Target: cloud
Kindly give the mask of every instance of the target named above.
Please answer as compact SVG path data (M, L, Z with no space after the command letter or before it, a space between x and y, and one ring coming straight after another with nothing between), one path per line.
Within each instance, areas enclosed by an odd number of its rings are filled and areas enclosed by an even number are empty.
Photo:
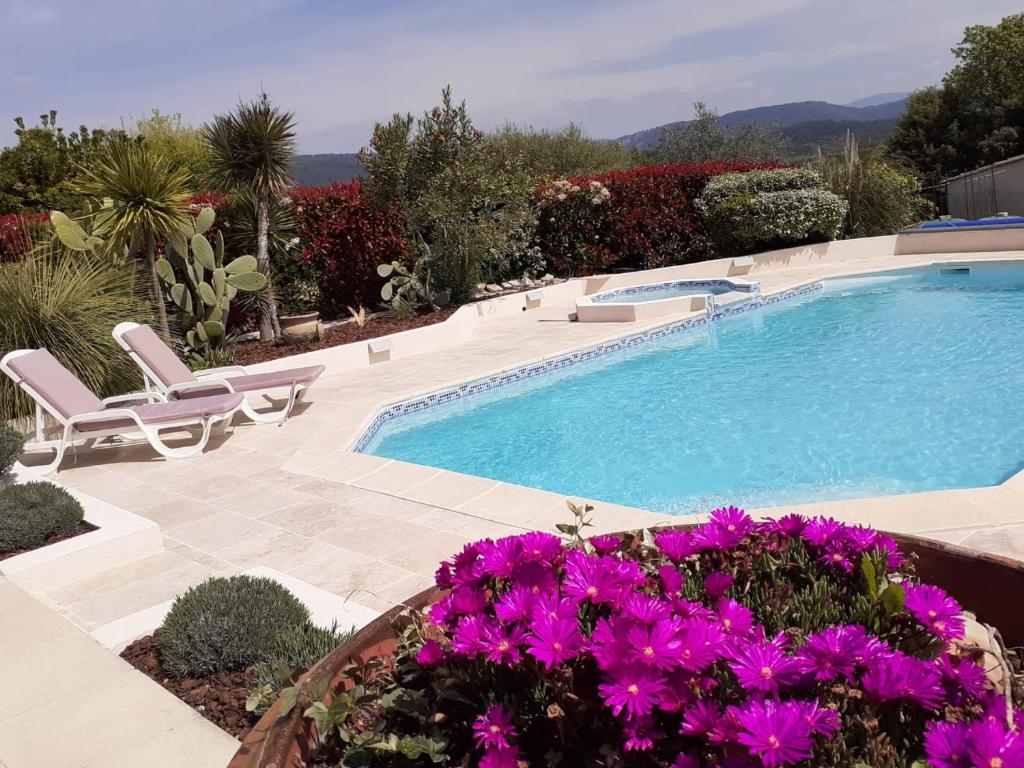
M689 116L693 100L707 100L722 111L765 103L813 98L846 102L880 90L909 90L935 81L950 64L949 50L967 23L991 23L1014 9L1015 0L986 0L984 12L952 0L863 0L851 5L829 0L630 0L520 0L512 4L489 0L416 0L320 2L309 0L179 0L175 3L59 0L0 0L6 22L0 34L0 63L25 81L0 80L0 102L14 113L34 114L57 106L68 124L117 125L122 115L145 113L154 106L198 123L263 89L298 116L303 151L351 151L366 143L373 123L401 110L417 113L436 102L442 85L452 83L457 97L467 99L476 122L486 129L507 120L546 126L581 120L595 136L612 136Z

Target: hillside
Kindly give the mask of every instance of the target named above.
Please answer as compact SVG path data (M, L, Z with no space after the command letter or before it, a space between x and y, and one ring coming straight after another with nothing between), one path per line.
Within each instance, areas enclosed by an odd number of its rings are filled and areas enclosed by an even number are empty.
M839 105L821 101L807 101L765 106L727 113L721 116L722 123L728 128L734 128L752 122L758 122L780 126L787 135L792 131L799 137L801 145L814 141L814 131L820 131L823 143L831 142L831 138L838 131L844 134L848 127L859 133L853 126L859 124L877 134L882 122L888 122L892 126L905 109L906 101L906 97L894 101L866 106ZM656 146L663 130L667 128L685 124L689 121L679 121L619 137L615 140L627 148L649 149Z
M337 154L320 154L296 155L291 174L299 186L326 186L336 181L347 182L354 178L365 175L365 170L354 153L341 153Z

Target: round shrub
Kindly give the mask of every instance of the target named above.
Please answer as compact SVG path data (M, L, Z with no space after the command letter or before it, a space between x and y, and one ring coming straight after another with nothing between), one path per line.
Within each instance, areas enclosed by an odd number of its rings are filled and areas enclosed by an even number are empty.
M802 189L819 188L823 186L822 177L817 171L805 168L780 168L724 174L711 179L703 191L697 205L707 215L713 213L717 207L734 197L745 195L756 195L760 193Z
M709 230L719 247L746 251L797 244L811 240L828 240L836 238L840 233L848 211L848 203L836 194L819 188L769 192L736 196L717 206L708 219Z
M46 482L37 481L0 488L0 553L39 546L52 535L73 530L83 521L83 510L79 502L62 488Z
M309 611L290 591L271 579L241 575L228 578L213 578L191 588L176 600L164 622L160 636L160 646L163 669L176 677L211 675L223 671L240 670L270 658L276 647L275 641L279 633L309 623Z
M24 449L24 438L22 434L8 425L0 423L0 478L9 473Z

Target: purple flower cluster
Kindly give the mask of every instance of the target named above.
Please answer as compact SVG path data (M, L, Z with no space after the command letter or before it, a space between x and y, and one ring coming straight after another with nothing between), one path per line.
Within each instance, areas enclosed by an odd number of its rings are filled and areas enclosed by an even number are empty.
M818 746L841 732L844 724L834 704L823 699L836 686L858 690L869 707L908 706L930 721L926 741L928 761L937 768L975 765L1024 768L1024 736L990 718L969 722L945 722L939 710L943 705L980 704L990 698L992 688L982 668L948 644L965 636L962 608L938 587L904 582L906 626L919 625L916 649L897 647L853 623L827 626L806 634L770 634L746 602L749 574L731 562L730 555L755 540L760 551L782 553L786 546L800 546L823 575L856 586L866 554L889 575L904 563L895 542L885 535L825 518L807 519L793 515L760 524L733 507L713 511L710 522L687 531L665 530L654 536L654 548L615 536L597 536L581 547L568 547L556 536L539 533L475 542L438 569L435 582L448 593L429 609L433 638L420 646L415 658L423 670L462 663L489 664L535 675L553 690L571 689L575 681L590 674L594 686L586 686L618 728L618 750L649 753L669 743L683 746L664 759L679 768L702 765L700 757L715 749L722 759L753 760L772 768L812 759ZM521 758L520 731L529 727L527 715L495 702L476 718L471 729L482 767L515 766Z

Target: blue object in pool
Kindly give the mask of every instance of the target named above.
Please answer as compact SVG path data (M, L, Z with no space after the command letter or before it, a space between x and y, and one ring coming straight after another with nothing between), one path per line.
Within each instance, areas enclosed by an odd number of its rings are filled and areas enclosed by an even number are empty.
M391 421L366 446L369 453L558 492L682 515L724 503L756 506L994 484L1004 481L1024 465L1024 271L1013 267L974 267L937 273L831 281L824 290L740 315Z
M919 224L917 229L935 229L991 226L996 227L1010 225L1019 225L1024 224L1024 217L1016 216L1008 217L995 217L973 220L954 219L931 221Z

